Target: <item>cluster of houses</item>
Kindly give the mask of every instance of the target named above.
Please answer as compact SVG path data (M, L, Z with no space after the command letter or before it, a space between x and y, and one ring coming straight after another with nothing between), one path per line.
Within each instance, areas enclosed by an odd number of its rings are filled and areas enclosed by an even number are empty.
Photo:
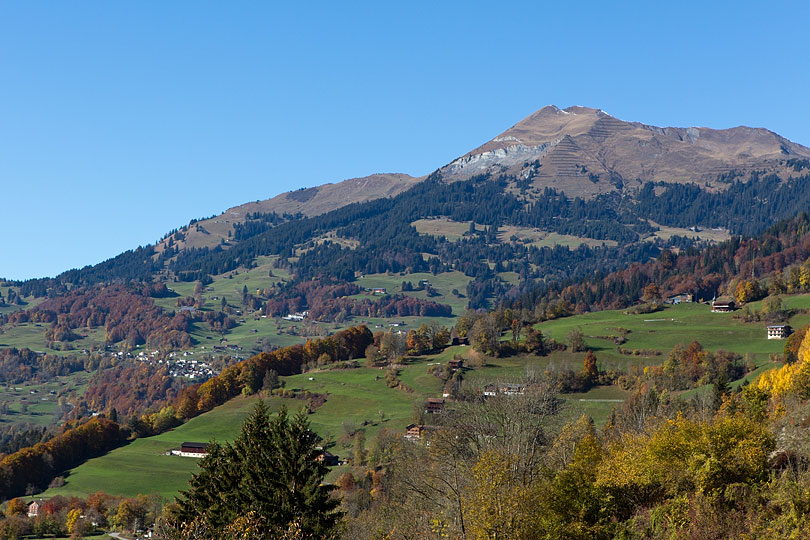
M302 321L309 316L309 311L304 311L300 312L297 312L283 316L282 319L289 321L295 321L299 322Z
M197 380L205 380L217 374L207 362L200 360L193 359L194 351L172 352L164 359L159 351L155 350L151 351L142 351L134 356L129 353L118 352L112 354L120 358L129 357L141 362L147 362L151 364L165 364L169 369L170 375L174 377L184 377ZM222 351L229 349L235 351L241 350L241 347L235 345L231 346L214 346L212 349Z
M191 379L207 379L215 375L215 373L208 363L201 361L191 359L187 360L182 358L175 361L165 360L169 367L170 375L174 377L185 377Z

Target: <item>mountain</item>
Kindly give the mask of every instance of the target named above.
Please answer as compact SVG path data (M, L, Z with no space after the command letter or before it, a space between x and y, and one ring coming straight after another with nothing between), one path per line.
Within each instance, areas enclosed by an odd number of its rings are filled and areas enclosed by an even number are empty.
M268 200L248 203L171 232L157 245L140 248L91 267L69 271L51 280L33 280L20 286L23 296L56 295L77 287L117 281L210 281L213 277L254 266L259 257L273 257L275 267L291 275L284 288L274 288L252 303L273 316L308 309L329 321L362 312L446 313L448 308L427 303L405 304L396 299L370 305L356 297L356 279L367 274L463 273L451 302L463 297L470 308L486 307L539 282L562 281L596 272L610 272L659 255L662 249L682 250L701 242L721 240L731 234L754 236L779 220L790 219L810 207L810 149L763 129L662 128L618 120L597 109L548 106L525 119L502 134L423 179L400 174L376 175L287 193Z
M520 177L531 177L534 188L552 187L564 192L570 197L581 196L588 197L617 190L639 188L645 182L685 183L697 182L711 189L723 188L722 177L745 176L752 172L784 174L790 171L790 160L810 159L810 149L762 128L738 127L721 130L698 127L681 128L661 127L620 120L598 109L577 106L563 109L550 105L531 115L491 140L450 163L440 170L447 179L464 179L476 174L487 173L511 174Z
M371 175L283 193L272 198L243 204L229 209L219 215L196 222L197 226L191 229L179 244L180 248L192 248L213 247L229 239L235 224L245 222L249 214L260 213L272 213L284 215L312 217L325 213L351 203L367 201L385 197L392 197L408 189L423 179L400 173L379 173ZM167 240L163 239L157 247L159 251L166 247Z
M439 169L446 181L465 180L480 173L514 178L512 190L527 203L541 198L545 187L553 188L569 197L593 198L600 194L637 192L647 183L697 184L709 191L727 190L730 180L748 178L753 171L760 175L773 174L785 179L810 157L810 149L762 128L739 127L721 130L699 127L660 127L620 120L599 109L576 106L563 109L549 104L489 141ZM177 245L180 249L214 247L231 239L235 224L244 223L248 215L258 213L311 217L323 214L349 204L395 196L427 178L398 173L382 173L284 193L270 199L246 203L227 210L223 214L198 222ZM165 248L166 240L157 249Z

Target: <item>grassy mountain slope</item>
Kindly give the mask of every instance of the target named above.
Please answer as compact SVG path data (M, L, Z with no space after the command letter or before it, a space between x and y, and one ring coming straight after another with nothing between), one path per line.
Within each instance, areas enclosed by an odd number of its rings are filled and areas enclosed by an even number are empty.
M745 356L757 369L745 377L750 380L763 370L774 366L770 356L781 354L784 342L766 339L765 323L745 323L728 314L712 314L708 305L695 303L667 307L658 313L632 315L618 309L542 322L536 327L547 336L565 342L571 329L581 329L589 348L595 351L602 369L627 371L633 366L657 365L663 362L672 347L698 341L709 351L729 350ZM445 364L456 354L469 354L469 347L450 347L438 355L408 359L398 377L412 392L386 387L380 369L360 368L351 370L315 371L283 378L287 388L328 394L327 401L310 416L313 428L322 436L338 443L333 452L344 457L350 450L339 443L348 429L365 429L367 442L382 428L400 431L410 422L414 406L426 397L440 396L441 382L426 370L433 363ZM230 440L236 435L240 421L245 418L256 398L241 396L170 431L157 436L137 440L104 456L91 460L69 472L64 486L46 491L46 495L84 495L99 490L127 495L155 491L170 497L182 488L196 465L194 459L163 455L184 441ZM477 389L492 380L519 380L528 369L580 369L585 353L558 351L546 356L524 355L506 358L488 358L486 367L478 367L466 373L465 384ZM589 414L601 425L613 407L620 405L628 393L616 386L601 386L580 394L563 394L570 416ZM786 306L798 310L788 321L797 328L810 323L810 314L798 311L810 308L810 295L798 295L785 298ZM273 397L265 400L273 411L283 403L291 409L301 408L303 401ZM659 355L643 356L619 353L619 349L657 351ZM618 346L612 339L620 330L626 331L626 342ZM743 381L732 381L733 387Z

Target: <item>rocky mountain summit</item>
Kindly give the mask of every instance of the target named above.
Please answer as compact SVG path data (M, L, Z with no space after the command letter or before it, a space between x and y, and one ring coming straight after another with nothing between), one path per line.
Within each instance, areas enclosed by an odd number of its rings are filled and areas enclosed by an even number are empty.
M752 170L764 173L783 173L788 171L792 160L810 158L810 149L762 128L738 127L720 130L694 127L684 128L660 127L620 120L599 109L575 106L564 109L551 105L541 109L488 142L457 159L441 169L445 178L453 180L465 179L480 173L507 173L523 179L530 179L535 188L552 187L572 196L591 196L619 189L638 187L645 182L698 183L710 188L720 188L724 179L747 176Z

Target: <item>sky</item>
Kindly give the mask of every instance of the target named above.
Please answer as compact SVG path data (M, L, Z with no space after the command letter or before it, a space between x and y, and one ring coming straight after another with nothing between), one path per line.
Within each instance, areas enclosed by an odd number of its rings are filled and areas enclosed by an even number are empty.
M30 2L0 0L0 222L4 231L0 245L0 276L11 279L42 277L105 260L125 250L152 243L172 229L245 202L269 198L283 192L385 171L425 175L490 139L545 105L596 107L624 120L662 126L763 127L810 147L810 35L803 21L810 20L809 2L586 2L273 2L137 1Z

